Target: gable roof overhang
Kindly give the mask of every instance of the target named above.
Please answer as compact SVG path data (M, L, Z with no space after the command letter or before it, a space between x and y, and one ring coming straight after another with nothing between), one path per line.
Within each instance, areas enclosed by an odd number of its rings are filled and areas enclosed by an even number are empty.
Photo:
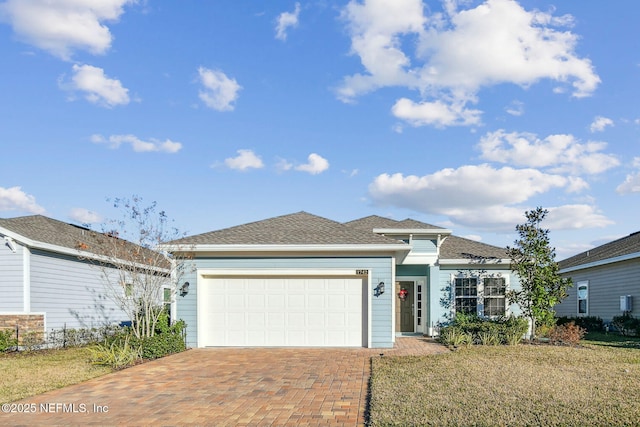
M590 268L602 266L612 264L619 262L637 259L640 259L640 252L632 253L610 258L604 259L582 264L564 268L559 269L559 274L568 273L582 270Z
M63 246L48 243L35 240L14 232L4 227L0 226L0 234L11 240L31 249L33 249L65 255L81 259L93 260L104 263L113 263L114 261L112 257L98 254L80 249L75 249ZM123 264L128 263L135 266L164 274L169 274L170 270L165 268L158 267L122 260L118 261Z
M318 255L323 256L330 255L337 256L341 255L352 256L356 254L365 255L384 255L393 256L399 260L403 260L411 250L411 246L404 243L396 244L272 244L212 244L178 245L167 244L160 248L172 253L190 253L217 256L264 256L268 255L281 256L292 254L302 254L306 256Z

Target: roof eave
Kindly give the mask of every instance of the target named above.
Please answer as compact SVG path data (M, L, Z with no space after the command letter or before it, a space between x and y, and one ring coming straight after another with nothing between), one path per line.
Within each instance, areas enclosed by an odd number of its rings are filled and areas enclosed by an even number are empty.
M113 258L103 255L96 254L91 252L82 250L69 248L64 246L55 245L31 239L0 226L0 234L10 237L15 241L31 249L37 249L41 250L79 258L80 259L88 259L106 263L112 263L114 262ZM117 260L117 262L127 264L127 263L161 273L170 273L170 269L145 265L137 263L133 263L123 260Z
M399 252L410 252L411 246L404 244L341 244L315 245L268 244L264 245L242 244L197 244L193 245L162 245L162 248L172 252L274 252Z
M640 258L640 252L633 253L624 255L591 262L578 265L571 267L563 268L559 270L559 273L567 273L580 270L601 266L618 262L630 260Z
M415 229L411 228L407 229L397 228L374 228L373 232L377 234L410 234L433 235L452 235L452 230L439 228L435 229Z
M458 259L440 259L439 262L440 265L457 265L478 264L489 265L493 264L506 265L510 265L511 260L507 258L462 258Z

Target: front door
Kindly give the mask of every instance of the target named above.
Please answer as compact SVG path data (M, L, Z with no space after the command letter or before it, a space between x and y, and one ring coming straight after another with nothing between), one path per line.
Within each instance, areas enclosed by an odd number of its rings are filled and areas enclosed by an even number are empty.
M398 281L396 284L395 296L396 302L396 332L415 332L414 325L414 312L415 290L414 281Z

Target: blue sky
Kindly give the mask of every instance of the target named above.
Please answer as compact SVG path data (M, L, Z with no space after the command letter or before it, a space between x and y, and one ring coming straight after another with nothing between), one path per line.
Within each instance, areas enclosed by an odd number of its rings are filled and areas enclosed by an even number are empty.
M400 220L408 217L452 229L454 234L501 246L513 244L515 225L524 221L523 213L540 205L550 211L545 222L560 259L638 230L637 218L640 199L640 57L637 0L619 0L612 6L596 0L573 2L490 0L484 1L356 0L350 1L162 0L5 0L0 2L0 50L3 59L0 77L0 137L3 159L0 171L0 217L42 214L68 222L98 224L118 215L105 199L138 195L147 202L156 201L183 231L194 234L303 210L341 222L375 214Z

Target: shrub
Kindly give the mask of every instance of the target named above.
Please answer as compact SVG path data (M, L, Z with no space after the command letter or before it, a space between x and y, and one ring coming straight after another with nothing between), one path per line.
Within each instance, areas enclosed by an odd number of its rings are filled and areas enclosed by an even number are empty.
M494 345L505 344L514 345L519 343L528 329L528 322L526 318L512 316L507 318L491 319L486 319L473 315L457 314L451 323L441 328L440 341L446 345L454 346L458 346L463 343L470 344Z
M558 325L552 330L549 338L552 344L577 345L586 333L585 329L571 322L567 324Z
M95 364L100 365L109 366L115 369L121 369L132 365L142 358L141 348L130 343L129 336L126 336L122 342L118 341L113 341L110 343L105 342L89 348L90 354L90 360Z
M593 316L571 317L563 316L558 318L556 324L561 325L567 324L572 322L576 325L582 328L586 329L587 332L604 332L604 322L601 317Z
M454 347L458 347L464 345L469 345L473 343L473 337L470 333L466 332L460 328L455 326L444 326L441 330L439 337L440 342L447 346Z
M14 330L0 330L0 352L5 352L17 346L17 341L14 335Z
M156 359L171 354L183 351L186 349L184 337L184 332L186 328L186 323L181 320L172 325L169 324L169 316L165 313L161 313L152 337L138 338L134 336L131 328L122 328L119 332L112 335L104 341L108 345L123 346L126 341L132 346L140 349L140 357L147 360Z
M640 332L640 319L634 318L630 313L626 312L619 316L615 316L612 320L612 324L616 329L620 333L625 336L637 336Z

